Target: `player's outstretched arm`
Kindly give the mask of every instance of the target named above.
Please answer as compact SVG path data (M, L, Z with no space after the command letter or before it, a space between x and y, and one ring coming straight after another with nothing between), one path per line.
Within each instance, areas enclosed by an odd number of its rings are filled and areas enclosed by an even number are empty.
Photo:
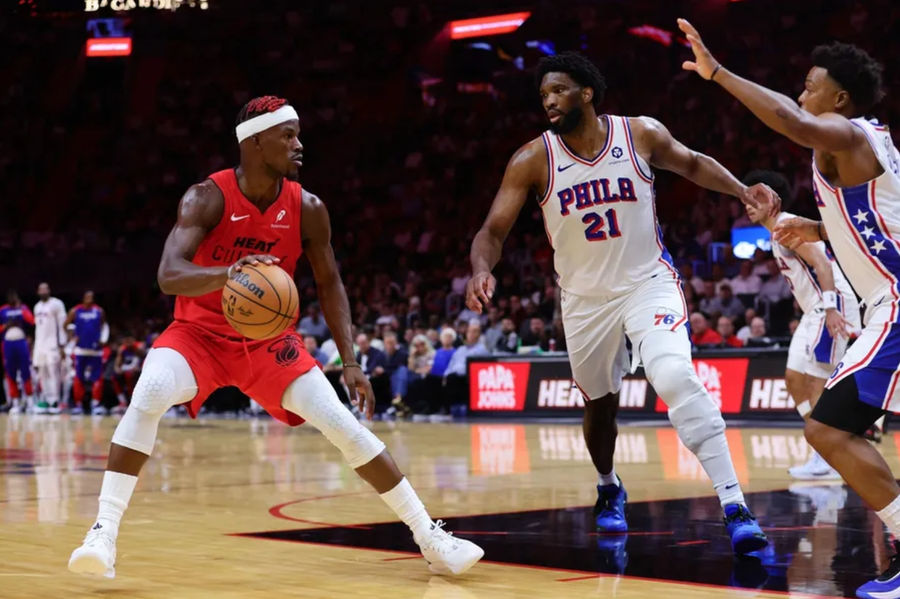
M630 118L630 124L639 153L647 158L651 166L674 172L698 185L707 189L737 197L745 204L758 208L766 208L774 214L780 207L780 200L769 187L761 183L749 187L744 185L723 166L711 157L689 148L673 137L666 127L657 120L649 117Z
M794 250L798 256L813 268L822 290L824 305L826 312L826 325L833 338L849 336L849 324L838 309L837 296L832 265L825 252L821 247L814 244L806 243L799 246Z
M467 285L466 296L466 305L475 312L481 313L483 307L489 303L496 287L496 280L491 273L501 256L503 244L518 216L531 190L536 188L542 169L546 169L546 152L542 140L538 138L521 147L511 158L507 166L503 179L485 221L473 240L470 252L470 260L473 274Z
M697 72L703 78L717 83L741 102L767 126L802 146L828 152L835 152L849 150L859 143L865 143L862 133L846 118L835 113L826 113L816 116L805 111L791 98L731 73L715 59L705 46L697 30L686 19L678 19L678 26L685 34L691 45L695 60L683 62L683 69Z
M220 190L209 180L189 187L179 204L177 221L166 240L157 274L159 287L165 294L187 296L199 296L221 289L227 281L230 269L240 270L240 264L253 264L262 261L274 265L280 260L271 256L246 256L230 267L203 267L191 262L200 244L208 232L218 224L222 217L224 209L224 199Z
M329 215L325 204L316 196L304 190L302 194L302 204L301 231L303 248L312 268L322 313L335 342L344 365L344 379L349 391L351 401L371 419L374 413L375 399L371 384L355 360L351 327L351 316L349 303L345 288L342 282L331 244L331 228Z

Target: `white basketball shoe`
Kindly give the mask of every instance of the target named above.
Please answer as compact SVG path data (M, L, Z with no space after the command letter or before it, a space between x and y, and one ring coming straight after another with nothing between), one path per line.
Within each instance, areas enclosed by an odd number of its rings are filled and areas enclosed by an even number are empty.
M789 473L792 478L799 480L840 480L842 476L823 459L817 452L813 451L812 455L806 463L802 465L789 468Z
M68 568L71 572L96 576L103 576L109 578L115 578L115 569L116 549L115 538L104 529L100 523L96 523L88 532L81 546L74 550L68 563Z
M441 519L432 524L431 529L420 538L413 539L419 546L422 554L428 563L430 571L436 574L449 574L458 575L463 573L469 569L483 557L484 553L483 549L470 541L458 538L443 530L444 523Z

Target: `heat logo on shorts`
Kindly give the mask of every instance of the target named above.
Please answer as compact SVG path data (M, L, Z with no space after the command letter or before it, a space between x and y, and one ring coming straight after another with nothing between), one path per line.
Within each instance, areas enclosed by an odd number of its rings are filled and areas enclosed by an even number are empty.
M301 352L301 343L299 339L291 334L273 342L266 350L270 353L274 353L276 363L281 366L286 367L294 363L300 358Z

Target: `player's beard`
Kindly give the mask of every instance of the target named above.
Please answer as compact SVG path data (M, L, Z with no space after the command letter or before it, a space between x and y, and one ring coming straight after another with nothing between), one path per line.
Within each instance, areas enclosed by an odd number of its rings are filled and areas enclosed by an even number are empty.
M49 294L39 294L39 299L42 301L46 301L50 298Z
M580 123L584 114L582 107L576 107L563 114L563 116L556 123L550 122L550 130L557 134L564 134L572 132Z

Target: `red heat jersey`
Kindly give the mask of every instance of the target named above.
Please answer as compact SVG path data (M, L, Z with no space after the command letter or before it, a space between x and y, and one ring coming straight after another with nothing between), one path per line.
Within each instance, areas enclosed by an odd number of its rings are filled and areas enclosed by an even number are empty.
M279 266L293 277L296 264L302 253L301 230L301 187L299 183L283 179L280 193L275 202L262 212L244 196L239 187L234 168L215 172L209 177L223 193L224 205L221 221L204 237L191 262L200 266L230 266L243 256L255 254L270 254L281 259ZM232 338L242 338L226 321L221 308L221 289L207 294L195 297L177 296L175 308L175 319L198 325L216 334Z

